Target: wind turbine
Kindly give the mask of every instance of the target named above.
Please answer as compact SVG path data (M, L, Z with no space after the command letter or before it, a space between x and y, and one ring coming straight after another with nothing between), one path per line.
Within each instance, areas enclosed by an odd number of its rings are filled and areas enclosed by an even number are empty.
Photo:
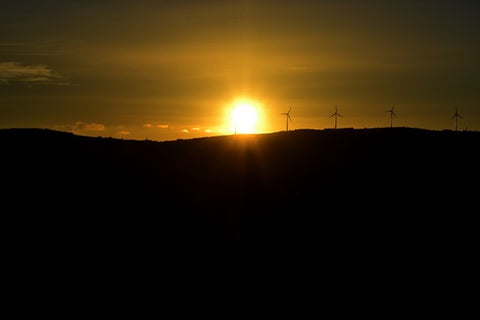
M334 113L329 117L332 118L330 117L335 117L335 129L337 129L337 116L343 117L342 115L337 112L337 105L335 105L335 113Z
M285 115L286 117L286 131L288 131L288 124L289 120L292 120L290 116L291 106L288 111L289 112L283 113L281 113L281 115Z
M395 104L393 104L392 108L390 110L386 110L385 112L389 112L390 113L391 127L392 129L393 125L393 117L397 118L397 117L394 111Z
M455 118L455 131L457 131L458 127L458 118L462 118L463 120L463 116L461 116L458 112L457 106L455 106L455 114L449 119L451 120Z

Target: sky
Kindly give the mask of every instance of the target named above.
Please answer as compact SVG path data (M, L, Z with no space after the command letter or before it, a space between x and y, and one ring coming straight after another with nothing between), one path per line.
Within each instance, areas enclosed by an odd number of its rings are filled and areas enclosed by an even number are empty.
M390 114L385 111L395 106L394 126L415 127L437 130L455 129L455 106L463 117L457 120L459 129L480 131L480 2L463 0L385 0L381 1L321 0L272 1L188 0L163 1L143 0L0 0L0 128L48 128L92 136L105 136L128 139L170 140L232 134L231 111L237 101L248 101L258 110L256 132L273 132L286 130L285 114L291 107L289 129L321 129L334 127L335 104L343 118L338 118L338 127L368 128L390 126Z

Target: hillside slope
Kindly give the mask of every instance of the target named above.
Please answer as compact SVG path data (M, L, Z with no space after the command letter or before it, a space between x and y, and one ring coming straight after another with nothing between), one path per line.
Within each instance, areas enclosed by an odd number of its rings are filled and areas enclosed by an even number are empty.
M246 241L250 240L287 241L303 238L316 239L327 234L343 239L354 237L386 237L392 240L409 234L415 238L440 235L446 226L458 236L469 236L457 230L466 227L475 213L479 176L479 160L480 132L433 131L409 128L381 128L377 129L333 130L298 130L256 135L224 136L162 142L83 137L67 133L36 129L0 129L2 178L6 191L3 200L14 207L6 216L14 223L21 223L34 234L41 228L69 236L87 231L96 237L129 235L152 240L160 236L177 241L196 239Z

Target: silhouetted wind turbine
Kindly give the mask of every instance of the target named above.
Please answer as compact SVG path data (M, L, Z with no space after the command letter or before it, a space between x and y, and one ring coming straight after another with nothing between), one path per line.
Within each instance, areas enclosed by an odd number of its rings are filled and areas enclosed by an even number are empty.
M457 106L455 106L455 114L449 119L451 120L455 118L455 131L457 131L458 127L458 118L462 118L463 120L463 118L458 112Z
M343 117L342 115L337 112L337 105L335 105L335 113L334 113L329 117L332 118L330 117L335 117L335 129L337 129L337 116Z
M288 111L289 112L283 113L281 113L281 115L285 115L286 117L286 131L288 131L288 124L289 120L292 120L290 116L291 106Z
M385 112L389 112L390 113L391 123L391 129L393 126L393 117L397 118L397 117L394 111L395 104L393 104L392 108L390 110L386 110Z

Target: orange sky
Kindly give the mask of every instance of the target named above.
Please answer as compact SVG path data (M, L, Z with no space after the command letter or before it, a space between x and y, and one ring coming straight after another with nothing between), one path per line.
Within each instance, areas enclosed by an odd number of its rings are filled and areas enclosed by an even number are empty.
M393 125L435 129L454 128L455 104L464 118L459 120L459 129L480 130L480 23L477 17L480 5L473 1L208 1L125 1L121 0L89 1L72 0L44 1L17 0L2 3L0 13L0 128L21 127L45 127L90 135L143 139L166 140L232 133L228 112L234 100L244 97L255 101L261 110L258 129L262 132L285 130L284 113L292 106L290 129L332 127L335 103L343 117L338 119L339 127L379 127L391 125L387 112L394 102L397 116Z

